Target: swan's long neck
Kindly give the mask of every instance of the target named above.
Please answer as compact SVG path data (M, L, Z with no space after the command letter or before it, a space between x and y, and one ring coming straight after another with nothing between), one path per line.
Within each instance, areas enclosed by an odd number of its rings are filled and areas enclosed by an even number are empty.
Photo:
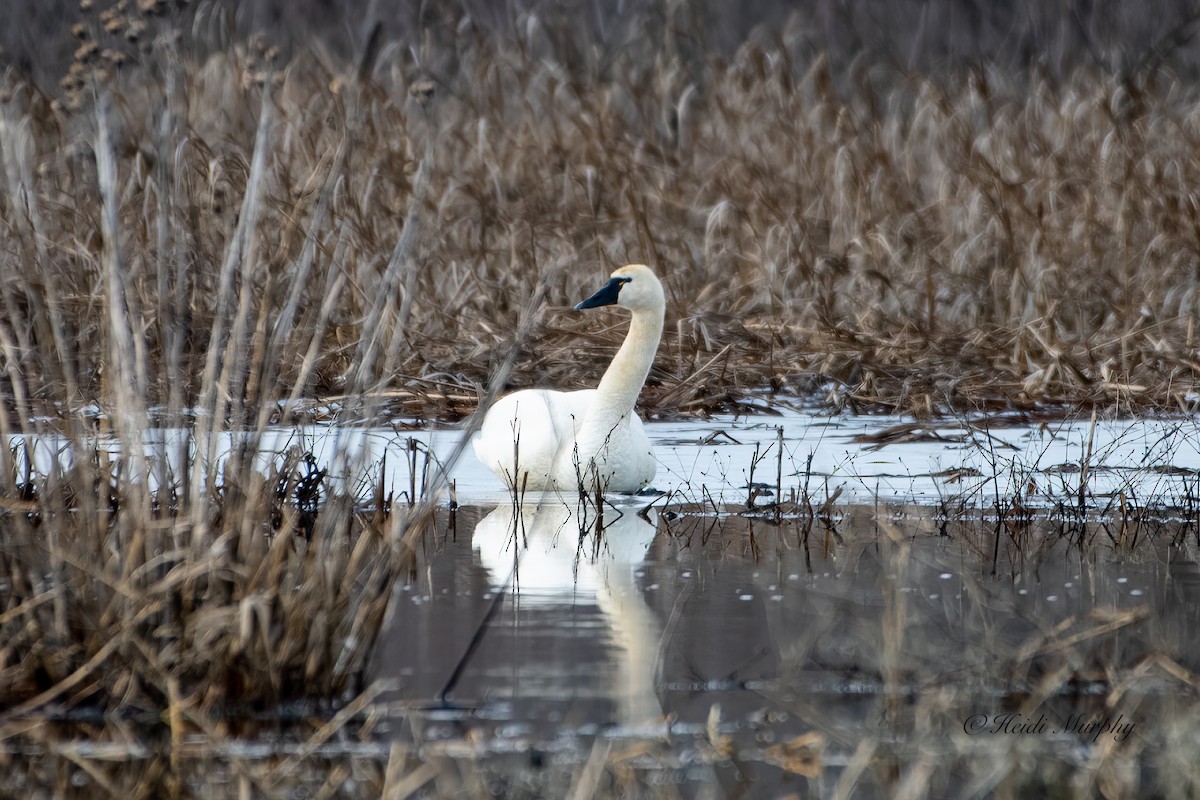
M633 311L629 330L624 341L602 378L597 389L597 396L586 421L593 425L614 425L625 415L632 411L653 363L663 330L664 320L664 308L660 307L656 309L640 309Z

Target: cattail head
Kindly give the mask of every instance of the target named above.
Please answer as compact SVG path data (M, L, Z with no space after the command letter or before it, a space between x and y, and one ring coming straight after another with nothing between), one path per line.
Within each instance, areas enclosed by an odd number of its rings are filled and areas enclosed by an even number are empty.
M409 89L409 94L417 103L423 107L428 105L435 92L436 86L431 80L421 80L412 84Z
M79 46L74 53L74 58L77 63L87 63L95 59L99 52L99 45L94 41L89 40Z

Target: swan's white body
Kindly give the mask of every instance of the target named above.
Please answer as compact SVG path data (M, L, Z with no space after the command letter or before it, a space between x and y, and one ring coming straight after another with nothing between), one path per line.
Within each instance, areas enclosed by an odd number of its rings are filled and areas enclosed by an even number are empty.
M608 285L576 308L616 304L633 312L628 334L596 389L567 392L542 389L522 390L501 398L491 407L473 444L478 458L511 488L535 490L595 490L598 484L603 491L635 492L652 484L657 467L650 443L634 407L651 366L662 334L665 302L661 285L648 266L632 265L615 270Z
M600 610L607 634L620 651L614 652L616 669L609 684L591 688L616 701L620 724L641 724L661 717L662 709L654 689L662 629L643 598L635 575L656 535L657 514L651 509L644 519L634 507L606 508L602 524L585 506L551 502L518 506L504 504L479 521L473 533L473 546L498 587L507 586L518 600L513 610L535 623L539 608L596 605ZM524 663L516 665L522 679L537 681L540 669L549 671L554 678L562 679L563 664Z

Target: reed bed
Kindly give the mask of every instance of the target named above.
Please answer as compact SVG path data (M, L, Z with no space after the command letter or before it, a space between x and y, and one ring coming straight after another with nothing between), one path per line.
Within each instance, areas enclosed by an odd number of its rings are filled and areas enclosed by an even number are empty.
M618 264L652 263L668 286L668 330L641 404L648 417L670 417L738 409L749 394L814 394L832 406L933 414L960 408L1098 404L1133 411L1192 408L1197 369L1194 344L1200 236L1195 197L1200 97L1157 59L1131 70L1012 71L988 62L946 76L830 61L803 19L745 38L726 57L706 56L687 35L698 22L677 9L654 21L663 38L642 37L635 17L582 47L569 17L517 12L499 34L481 18L450 14L392 38L369 28L353 55L231 34L220 3L82 2L78 23L57 32L73 54L54 88L7 71L0 86L0 614L0 740L6 790L186 797L195 768L186 748L287 727L281 709L302 717L295 767L364 713L382 687L369 683L367 660L395 580L412 569L438 493L394 505L383 486L368 506L330 488L300 450L263 472L254 461L266 428L335 408L340 421L461 420L507 386L592 386L624 333L618 317L567 311ZM232 750L229 779L245 794L284 792L288 772L248 762ZM146 447L147 432L162 427L187 431L177 459ZM394 771L369 771L385 789L422 768L399 753ZM72 456L38 467L27 450L40 440ZM216 459L218 438L232 430L245 437L229 462ZM149 747L139 769L108 768ZM96 437L115 440L120 457L108 458ZM70 743L84 740L113 749L84 751Z
M467 17L430 27L419 42L371 40L355 66L314 47L286 61L265 36L208 53L178 44L169 21L128 11L80 23L81 46L57 96L10 77L3 106L4 401L14 419L115 402L122 385L153 407L212 410L217 418L246 424L266 405L369 390L393 390L398 413L455 419L467 413L512 339L517 309L542 279L548 291L509 382L574 387L593 384L622 333L618 317L568 313L615 264L653 263L668 282L668 329L642 405L650 416L671 416L731 407L749 391L818 392L833 405L933 413L952 408L1058 403L1178 410L1194 404L1197 235L1195 214L1197 95L1162 65L1130 74L1083 67L1060 77L1040 69L1016 73L984 64L946 77L861 66L836 73L801 20L746 40L729 59L704 60L668 37L663 48L635 37L636 26L589 57L576 51L560 20L525 16L513 42ZM106 40L136 30L136 47Z

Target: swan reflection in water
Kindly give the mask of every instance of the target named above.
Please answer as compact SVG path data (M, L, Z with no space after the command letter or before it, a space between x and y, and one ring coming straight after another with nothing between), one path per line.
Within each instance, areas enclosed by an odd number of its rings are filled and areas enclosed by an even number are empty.
M706 736L715 718L756 748L758 731L768 718L777 745L808 730L802 720L759 691L778 674L778 650L766 597L777 587L758 586L751 574L759 565L705 552L703 526L713 520L682 517L660 531L656 512L631 499L604 506L602 517L546 493L541 503L499 506L482 517L468 536L476 509L464 509L457 529L424 554L413 582L401 586L378 651L380 677L398 681L398 702L434 713L409 718L425 739L472 739L473 731L485 730L492 746L564 744L560 737L591 737L615 726L621 734L687 742ZM769 796L804 788L806 778L767 762L690 766L680 797L718 796L704 787L720 785L730 792L749 778ZM801 625L790 636L802 636Z
M656 533L656 513L637 505L613 506L606 503L601 516L593 507L577 507L554 498L541 503L498 507L477 523L472 543L482 566L490 573L493 585L506 592L512 607L511 626L532 625L530 645L545 658L531 667L571 673L580 661L578 647L590 644L560 635L567 617L581 623L583 636L608 651L599 658L610 665L608 686L591 686L615 705L613 722L633 725L662 717L655 691L655 671L662 628L644 601L636 577ZM550 641L538 642L537 630L544 624Z

